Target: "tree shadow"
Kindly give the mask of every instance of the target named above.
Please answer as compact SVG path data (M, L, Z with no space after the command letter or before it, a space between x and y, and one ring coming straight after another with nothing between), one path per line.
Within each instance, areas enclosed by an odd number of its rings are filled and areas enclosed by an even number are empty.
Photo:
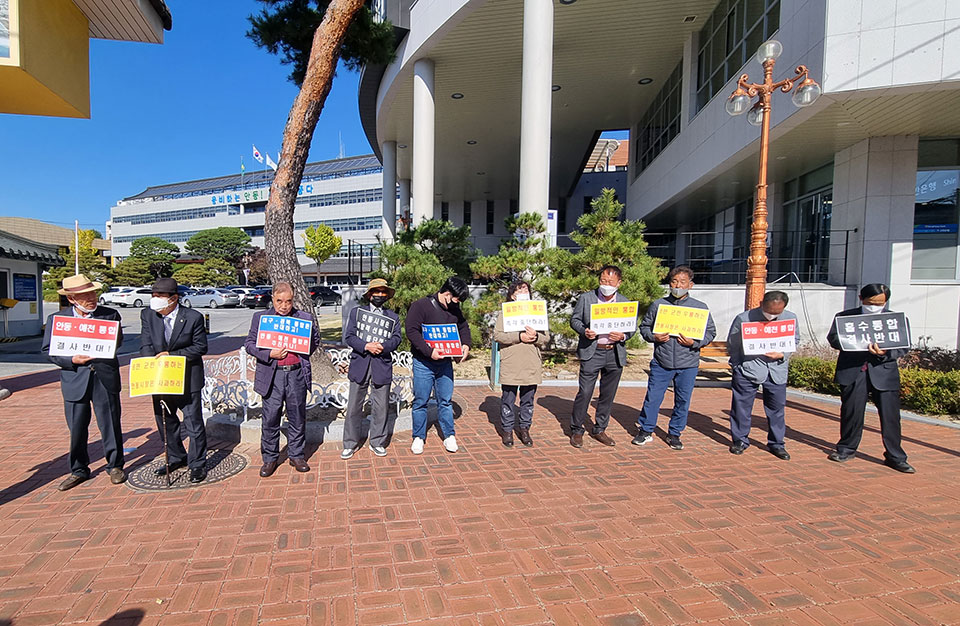
M146 613L141 609L125 609L108 618L100 623L100 626L135 626L141 623Z

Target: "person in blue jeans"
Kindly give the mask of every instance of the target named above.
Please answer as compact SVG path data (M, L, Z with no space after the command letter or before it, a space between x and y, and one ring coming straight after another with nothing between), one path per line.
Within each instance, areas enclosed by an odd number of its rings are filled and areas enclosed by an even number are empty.
M405 332L411 344L413 359L413 386L412 429L413 441L411 449L414 454L423 454L427 428L427 405L432 391L436 398L438 406L438 419L445 449L452 454L458 450L455 434L452 400L454 381L452 357L442 357L440 351L427 343L423 334L423 326L435 324L456 324L459 332L462 348L461 362L467 358L471 341L470 328L458 304L470 296L467 284L459 277L449 277L438 292L415 302L410 306L405 321Z
M653 302L641 322L639 331L644 340L655 344L645 398L638 420L638 435L630 442L636 445L644 445L653 439L652 434L656 427L660 407L667 389L672 382L674 391L674 407L670 418L667 442L672 449L679 450L684 447L680 437L686 426L694 383L699 369L700 348L710 343L716 335L716 327L709 313L704 338L695 340L682 334L652 333L659 306L668 305L708 310L707 304L688 296L693 284L694 271L686 266L677 266L670 271L667 277L670 294Z

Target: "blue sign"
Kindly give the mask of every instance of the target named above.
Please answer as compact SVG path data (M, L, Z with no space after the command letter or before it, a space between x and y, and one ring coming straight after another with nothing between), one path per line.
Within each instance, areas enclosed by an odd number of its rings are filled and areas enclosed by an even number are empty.
M32 302L36 301L38 296L36 276L31 274L13 273L13 298L19 301Z
M423 324L422 329L423 337L427 344L433 348L438 349L442 357L453 356L462 356L462 348L458 328L456 324Z
M282 349L303 354L309 354L313 321L290 316L264 315L260 318L256 347L260 348L275 349Z
M914 233L917 234L958 233L958 224L918 224L914 226Z

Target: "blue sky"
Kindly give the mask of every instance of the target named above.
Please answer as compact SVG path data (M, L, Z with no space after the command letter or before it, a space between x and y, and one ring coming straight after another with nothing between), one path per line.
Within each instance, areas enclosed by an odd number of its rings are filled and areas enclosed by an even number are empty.
M254 0L166 0L173 16L173 30L166 32L164 45L95 40L90 41L91 118L86 120L0 114L0 144L5 154L0 183L0 216L26 216L70 226L78 218L82 226L103 230L112 204L151 185L237 173L242 155L248 172L262 166L253 160L251 144L277 158L284 125L298 89L286 79L290 69L246 38L247 16L260 8ZM360 125L357 104L358 76L341 67L320 118L310 153L311 161L338 157L340 131L347 156L372 152Z

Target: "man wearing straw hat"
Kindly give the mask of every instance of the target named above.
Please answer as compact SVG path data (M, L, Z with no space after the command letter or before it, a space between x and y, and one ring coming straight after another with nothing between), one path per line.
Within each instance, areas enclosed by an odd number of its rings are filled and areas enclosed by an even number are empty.
M363 437L362 426L364 402L369 389L371 403L370 424L368 442L370 450L377 456L385 456L388 436L387 417L393 369L392 364L392 354L398 347L401 341L399 315L385 307L386 302L393 297L395 290L388 286L386 279L372 279L364 296L369 305L355 307L350 313L343 334L343 342L352 348L348 376L350 384L347 412L344 426L342 459L349 459L355 454Z
M86 355L73 356L48 356L51 361L60 367L61 390L67 424L70 432L70 447L68 455L71 473L57 488L62 491L69 490L90 478L89 459L87 444L92 405L100 433L110 480L114 485L125 482L122 440L120 395L121 383L117 356L108 359L96 358ZM42 348L43 353L49 351L55 315L120 321L121 317L117 311L97 304L97 293L102 287L101 283L91 281L82 274L64 278L59 294L65 296L71 305L69 309L50 315L47 320ZM123 343L122 331L118 329L116 341L118 347Z

